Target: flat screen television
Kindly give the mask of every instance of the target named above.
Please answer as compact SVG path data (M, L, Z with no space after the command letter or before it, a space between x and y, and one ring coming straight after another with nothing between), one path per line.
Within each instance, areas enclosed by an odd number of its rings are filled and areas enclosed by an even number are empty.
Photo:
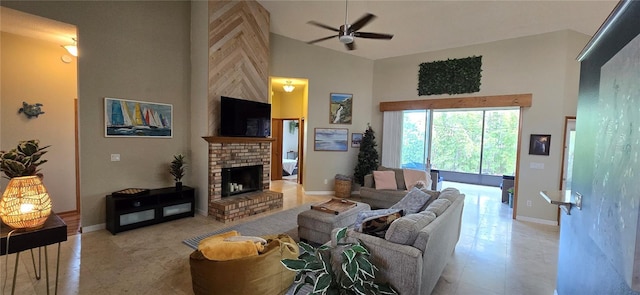
M271 112L271 105L267 103L252 101L230 97L222 96L220 109L221 115L220 136L233 137L270 137Z

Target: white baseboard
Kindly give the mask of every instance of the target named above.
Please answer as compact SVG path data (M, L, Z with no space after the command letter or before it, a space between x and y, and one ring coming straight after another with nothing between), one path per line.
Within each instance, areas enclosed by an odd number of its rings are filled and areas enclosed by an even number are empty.
M333 195L336 193L333 191L305 191L305 194L310 195Z
M106 223L101 223L103 224L99 224L90 226L82 227L82 233L86 233L96 231L101 230L106 228Z
M516 220L521 221L531 222L536 223L548 225L558 226L558 225L557 221L548 220L544 219L535 218L523 216L516 216Z
M204 216L208 216L208 212L200 209L196 209L195 211L197 215L198 214Z

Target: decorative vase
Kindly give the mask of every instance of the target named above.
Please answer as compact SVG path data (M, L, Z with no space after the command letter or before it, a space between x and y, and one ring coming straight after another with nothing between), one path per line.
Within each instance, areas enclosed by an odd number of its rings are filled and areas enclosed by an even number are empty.
M183 182L179 181L175 183L175 186L176 190L182 190L182 183Z

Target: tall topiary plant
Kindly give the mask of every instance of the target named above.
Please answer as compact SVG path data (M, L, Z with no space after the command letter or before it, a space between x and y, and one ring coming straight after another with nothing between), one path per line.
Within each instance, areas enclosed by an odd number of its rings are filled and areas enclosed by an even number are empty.
M354 175L355 181L362 185L364 184L364 176L371 173L378 167L379 163L379 158L377 150L375 149L376 145L374 132L369 124L366 130L360 145L360 150L358 156L358 162L356 166Z

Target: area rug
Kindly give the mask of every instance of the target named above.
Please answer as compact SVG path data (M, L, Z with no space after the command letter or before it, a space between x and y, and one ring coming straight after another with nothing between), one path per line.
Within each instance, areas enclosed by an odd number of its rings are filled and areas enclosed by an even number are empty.
M238 231L241 235L248 236L261 236L271 234L277 234L284 233L292 237L295 241L299 241L297 227L297 215L302 212L310 209L310 204L303 204L303 205L251 221L227 227L184 240L183 243L192 248L193 249L197 249L199 242L203 239L214 235L233 230Z

